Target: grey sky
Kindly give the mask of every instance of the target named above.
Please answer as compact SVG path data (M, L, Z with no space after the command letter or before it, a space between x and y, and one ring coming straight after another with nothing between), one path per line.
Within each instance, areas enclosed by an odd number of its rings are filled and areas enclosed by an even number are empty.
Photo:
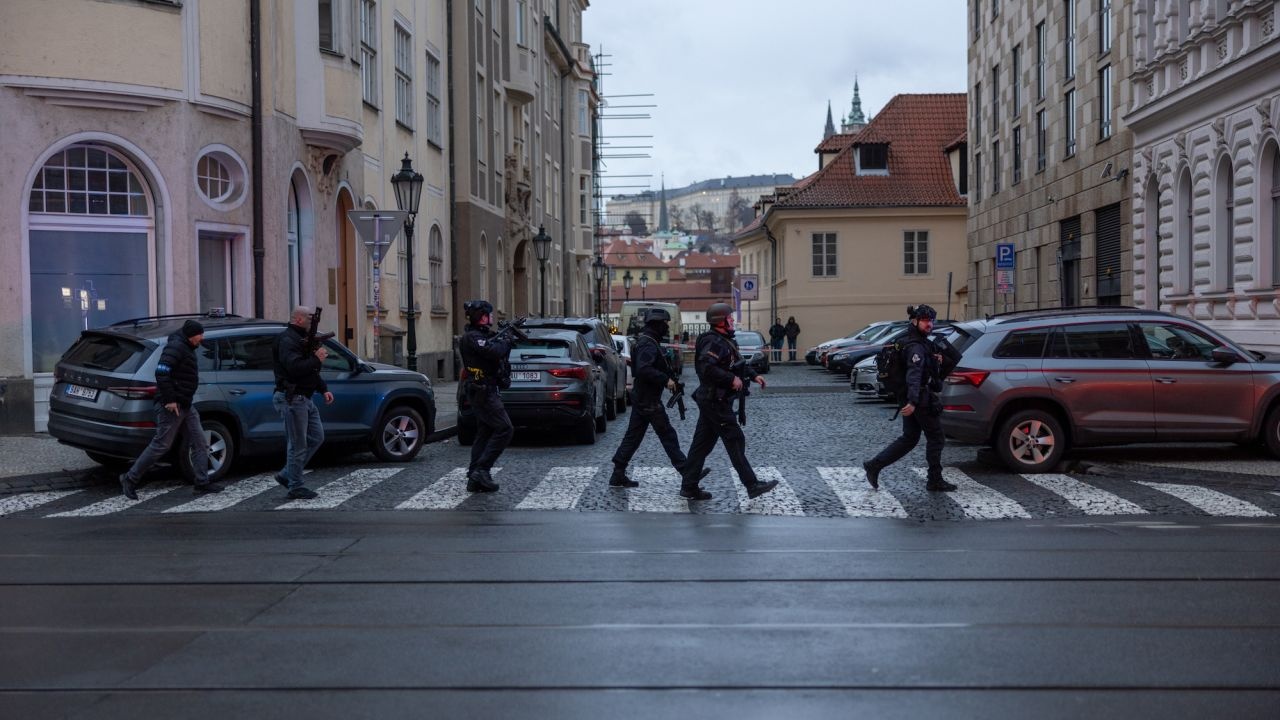
M966 87L966 3L959 0L593 0L584 17L584 41L609 55L604 95L654 92L652 120L605 120L605 135L653 134L652 160L612 160L606 172L614 174L653 173L652 188L659 187L659 172L665 172L668 188L718 176L789 172L800 178L816 169L815 145L820 141L829 98L838 131L840 116L848 114L855 72L858 76L864 111L876 114L893 95L906 92L964 92ZM606 181L606 185L644 183L645 179ZM606 196L637 191L606 189ZM633 104L633 99L618 98L613 104Z

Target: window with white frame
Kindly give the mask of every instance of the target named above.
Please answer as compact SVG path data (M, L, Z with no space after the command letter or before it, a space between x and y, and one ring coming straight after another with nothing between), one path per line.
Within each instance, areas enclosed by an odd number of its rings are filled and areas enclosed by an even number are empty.
M1112 122L1113 115L1112 106L1112 70L1111 65L1106 65L1099 72L1099 132L1101 140L1111 137L1113 131Z
M578 135L586 136L590 134L589 116L589 96L587 90L578 90Z
M1046 52L1047 54L1046 42L1047 36L1044 22L1039 22L1036 27L1036 80L1037 100L1044 100L1046 91Z
M414 99L412 85L413 55L412 46L412 38L408 30L397 22L395 26L395 65L396 87L396 122L406 128L413 129L413 113Z
M813 233L811 237L812 245L812 277L837 277L837 254L836 233Z
M1012 115L1015 120L1019 117L1021 109L1021 81L1022 57L1021 46L1017 45L1012 49L1011 66L1011 76L1010 80L1012 95Z
M904 267L904 275L927 275L929 271L929 231L904 231L903 249Z
M991 167L992 165L992 194L999 193L1001 189L1001 164L1000 141L995 139L992 144Z
M360 0L360 56L362 79L363 101L376 107L378 103L378 77L377 62L378 42L377 19L377 5L376 0Z
M339 13L340 0L318 0L318 15L319 49L334 53L339 53L339 41L338 34L340 11Z
M1112 43L1112 0L1099 0L1099 24L1100 46L1100 54L1105 54L1111 51Z
M233 189L232 174L228 167L214 155L210 153L202 156L197 163L197 185L203 195L208 199L214 202L222 202L231 196Z
M480 240L478 252L479 288L479 297L484 298L489 298L488 257L488 243L486 234L482 233Z
M1215 238L1217 246L1214 259L1218 276L1216 286L1220 291L1230 291L1234 289L1235 274L1234 237L1234 173L1230 158L1223 158L1219 165L1215 190L1217 205L1215 216Z
M588 223L588 207L587 178L585 175L579 175L579 223L585 227Z
M1065 147L1065 156L1069 157L1075 154L1077 145L1076 120L1076 89L1071 89L1064 95L1064 118L1063 122Z
M1065 79L1070 80L1074 78L1076 73L1076 19L1075 4L1078 0L1065 0L1064 27L1064 57Z
M140 178L114 152L91 146L73 146L50 158L35 178L29 200L29 212L36 213L136 216L150 215L147 198Z
M527 16L527 0L517 0L515 17L516 43L522 47L527 47L527 25L528 21Z
M430 230L429 243L429 280L431 288L431 308L433 312L445 312L444 248L443 236L438 225L433 225Z
M1037 173L1045 170L1047 162L1047 126L1045 112L1043 109L1036 112L1036 123L1035 127L1036 143L1036 159Z
M561 217L561 169L557 163L553 169L553 186L552 199L553 205L552 214L555 219L559 220Z
M443 148L443 126L441 104L441 61L434 55L428 51L426 59L427 115L427 140L438 148Z
M1272 142L1269 154L1271 166L1269 177L1270 181L1269 198L1264 195L1263 201L1269 212L1270 234L1272 257L1273 286L1280 286L1280 144Z
M1022 165L1023 161L1022 142L1022 131L1020 126L1012 128L1011 148L1012 150L1012 183L1016 185L1022 181Z

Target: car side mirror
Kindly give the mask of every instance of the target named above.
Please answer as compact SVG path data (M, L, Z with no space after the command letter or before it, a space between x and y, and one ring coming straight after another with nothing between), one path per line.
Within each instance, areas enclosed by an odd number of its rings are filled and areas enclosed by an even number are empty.
M1224 347L1219 347L1212 350L1212 360L1216 363L1227 365L1243 361L1243 358L1235 352Z

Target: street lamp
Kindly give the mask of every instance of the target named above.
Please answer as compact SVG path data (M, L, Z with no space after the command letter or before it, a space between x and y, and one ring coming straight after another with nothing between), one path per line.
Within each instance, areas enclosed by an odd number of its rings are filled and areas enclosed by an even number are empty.
M597 317L601 317L601 296L602 294L601 287L607 268L601 256L597 255L592 264L593 273L596 285L595 313Z
M629 293L632 282L632 276L628 268L625 272L622 279L625 295L625 300L629 302Z
M407 277L401 280L407 284L407 310L406 317L408 321L407 354L407 365L409 370L417 372L416 339L416 323L418 314L416 309L413 252L413 233L414 223L419 207L424 179L423 175L413 170L407 151L402 161L402 168L390 178L398 209L407 213L404 225L406 244Z
M546 273L545 268L549 255L552 238L546 234L544 226L540 225L538 234L532 238L536 255L540 265L541 289L541 316L546 318L547 314L546 287Z
M647 271L642 271L640 278L640 283L642 291L642 300L647 299L646 294L646 290L648 282Z

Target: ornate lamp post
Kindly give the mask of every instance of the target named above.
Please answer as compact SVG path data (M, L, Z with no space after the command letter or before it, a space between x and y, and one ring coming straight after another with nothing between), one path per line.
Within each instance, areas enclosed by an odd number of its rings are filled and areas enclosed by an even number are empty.
M601 286L606 273L607 268L601 256L597 255L592 264L593 273L596 284L595 314L598 318L601 317L601 304L602 296Z
M640 278L640 284L642 291L642 300L647 299L647 295L646 291L648 280L647 271L642 271Z
M538 234L532 238L536 255L540 265L541 307L541 316L546 318L547 314L546 283L546 265L549 255L552 238L545 231L545 227L540 225Z
M398 209L407 213L404 225L406 245L407 277L401 281L407 283L407 365L409 370L417 371L416 342L416 323L418 315L415 294L415 282L413 254L413 232L414 224L419 208L424 177L413 169L407 151L402 161L402 167L391 179Z
M629 293L632 283L632 276L629 269L624 272L623 279L622 277L625 296L625 300L629 302Z

